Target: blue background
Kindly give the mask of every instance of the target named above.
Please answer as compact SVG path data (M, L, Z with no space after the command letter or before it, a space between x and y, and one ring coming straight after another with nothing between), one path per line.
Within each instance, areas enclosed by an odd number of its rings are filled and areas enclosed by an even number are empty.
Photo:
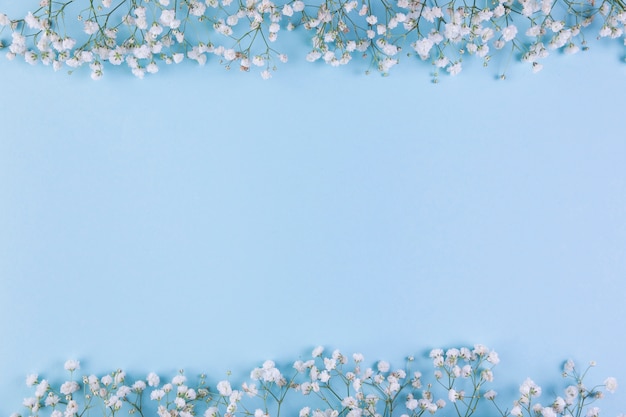
M404 62L388 77L362 74L360 66L337 69L303 63L296 56L268 81L215 66L167 68L141 82L122 70L109 70L102 81L92 82L86 69L70 75L1 58L2 108L0 115L0 382L0 415L20 411L26 373L60 377L65 359L80 358L85 372L105 372L122 366L140 375L153 371L173 374L178 368L211 372L218 381L230 370L243 376L267 358L288 362L307 355L318 344L399 364L404 356L439 347L484 343L501 353L495 384L514 390L528 375L540 384L558 382L563 360L598 361L590 381L600 383L609 375L626 384L622 342L625 321L626 221L625 67L616 44L603 43L583 55L555 57L535 76L522 63L509 66L507 81L494 80L502 68L469 64L458 77L443 77L439 86L429 82L428 67ZM623 388L599 404L607 416L626 411Z

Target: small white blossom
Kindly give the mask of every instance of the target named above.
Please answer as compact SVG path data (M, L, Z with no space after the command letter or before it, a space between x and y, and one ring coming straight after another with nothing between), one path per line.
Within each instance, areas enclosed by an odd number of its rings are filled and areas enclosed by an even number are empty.
M217 384L217 388L220 395L225 396L230 396L232 392L232 389L230 384L228 381L224 380L225 381L221 381Z
M36 374L31 374L27 376L26 381L26 385L29 387L31 387L38 383L38 375Z
M64 365L64 368L69 371L72 372L80 369L80 362L76 360L67 360Z
M80 387L76 381L68 381L64 383L63 383L60 388L60 392L65 395L69 395L79 390Z
M390 369L390 364L386 361L379 361L377 365L377 368L379 372L384 373L388 372Z
M513 40L517 34L518 31L516 26L512 24L502 29L502 37L506 43L507 42Z
M323 353L324 349L322 346L317 346L312 352L312 357L319 357Z
M613 393L616 391L618 386L616 378L612 377L608 377L604 382L605 387L608 392Z

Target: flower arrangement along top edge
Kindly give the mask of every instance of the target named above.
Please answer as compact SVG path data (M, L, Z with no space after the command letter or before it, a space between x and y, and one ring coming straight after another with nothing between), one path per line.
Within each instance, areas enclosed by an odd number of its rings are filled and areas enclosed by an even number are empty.
M542 69L542 60L555 51L573 54L588 49L587 38L624 39L625 8L624 0L364 0L327 0L312 5L301 0L43 0L26 5L33 8L19 18L2 12L0 1L0 44L9 60L20 58L33 65L39 63L57 70L89 67L92 78L98 79L111 68L124 67L140 78L158 71L164 65L177 65L184 61L193 61L201 65L213 63L244 71L258 70L263 78L270 78L279 65L289 61L281 40L303 31L308 40L301 44L302 54L296 54L311 62L320 61L332 66L342 66L356 60L366 62L366 68L386 74L400 62L427 62L433 66L416 65L420 69L429 68L435 82L442 74L458 75L469 60L480 60L486 67L497 54L513 54L536 72Z

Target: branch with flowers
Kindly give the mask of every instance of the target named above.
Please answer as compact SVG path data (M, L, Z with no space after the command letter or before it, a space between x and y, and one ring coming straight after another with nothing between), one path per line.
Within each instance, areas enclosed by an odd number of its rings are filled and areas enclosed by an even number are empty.
M495 53L503 51L529 64L534 72L541 70L543 59L553 52L572 54L588 48L586 37L619 39L625 42L626 5L624 0L324 0L311 4L298 0L43 0L23 17L14 18L0 12L0 48L7 48L6 57L11 60L20 57L30 64L42 63L56 70L88 66L94 79L102 78L106 67L125 66L138 78L159 71L160 66L190 61L203 65L210 61L245 71L257 68L263 78L268 79L280 64L289 60L277 39L289 36L282 33L304 33L307 40L304 49L307 62L322 61L332 66L346 65L356 57L366 59L368 66L386 75L401 60L429 61L433 66L433 81L437 81L441 73L458 74L467 60L473 57L487 66Z
M433 349L425 360L431 370L415 369L421 360L411 356L401 368L393 368L388 361L377 361L373 367L366 366L362 354L356 353L349 357L336 350L326 356L322 347L314 348L310 359L296 361L284 370L271 360L252 370L247 381L237 384L229 378L211 383L204 374L191 381L181 369L171 380L150 372L145 378L133 379L122 369L101 376L91 375L79 376L80 362L69 359L64 365L70 376L58 386L35 374L27 376L26 384L34 389L34 395L24 399L25 414L14 413L12 417L28 416L73 417L113 417L117 415L136 414L142 417L228 417L243 416L266 417L292 416L307 417L416 417L428 415L467 417L474 415L497 415L504 417L599 417L600 410L597 404L603 397L605 391L614 393L618 385L614 377L606 378L602 384L587 386L585 380L593 362L581 372L570 359L563 367L563 395L549 398L542 405L542 388L529 378L519 386L519 395L505 407L498 403L496 391L491 387L494 377L493 369L499 362L498 354L483 345L476 345L472 348Z

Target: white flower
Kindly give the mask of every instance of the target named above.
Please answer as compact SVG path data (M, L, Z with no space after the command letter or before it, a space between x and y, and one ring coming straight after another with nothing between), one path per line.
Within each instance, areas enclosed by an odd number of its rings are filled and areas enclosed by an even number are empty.
M294 1L292 6L295 13L296 12L301 12L303 11L305 7L305 3L301 0L298 0Z
M43 30L44 28L39 19L39 18L35 17L31 12L27 12L29 13L25 16L24 20L28 27L32 29Z
M67 370L71 372L75 371L80 369L80 363L79 361L70 359L65 362L64 367Z
M502 17L506 12L505 8L504 8L503 4L500 3L493 11L493 16L497 18L500 17Z
M35 392L35 396L38 398L42 398L48 390L50 386L50 385L47 380L44 379L38 384Z
M566 403L564 399L560 397L557 397L552 406L554 410L558 413L563 413L564 410L567 404Z
M453 64L449 65L446 69L447 72L451 74L449 75L455 76L459 74L462 70L462 66L460 62L456 62ZM459 374L460 376L460 371Z
M11 23L11 21L7 15L3 13L0 13L0 26L9 26Z
M337 364L337 363L336 359L332 358L324 358L324 362L325 368L327 371L330 371L336 368Z
M172 384L179 386L180 386L185 383L185 382L187 378L183 375L179 375L181 374L174 376L172 379Z
M94 34L99 30L99 26L96 22L88 20L84 22L84 31L85 33L90 35Z
M448 400L454 403L458 398L458 394L456 390L452 389L451 388L448 392Z
M442 68L446 67L449 63L449 59L446 57L442 57L437 59L434 63L436 67L441 68ZM435 367L439 367L443 366L444 360L442 356L441 356L434 358L433 361Z
M432 23L433 23L435 18L440 18L444 16L440 7L436 7L432 8L428 7L424 7L423 11L422 12L422 17L423 17L428 21Z
M106 406L114 409L118 409L121 408L121 401L117 396L113 395L114 396L109 397L108 401L106 401Z
M287 4L285 4L282 9L282 14L289 17L293 16L294 11L291 5Z
M255 397L258 393L258 390L255 384L249 385L248 384L244 382L242 385L242 390L246 393L251 397Z
M565 390L565 392L567 399L571 401L577 397L579 393L578 387L577 387L573 385L569 385Z
M109 51L108 58L109 62L114 65L120 65L124 60L124 53L122 49L118 46L113 50Z
M150 57L151 56L151 52L149 46L145 44L142 44L142 45L133 49L133 54L136 58L141 59L145 59Z
M517 34L518 31L516 26L512 24L502 29L502 36L505 42L507 42L513 40Z
M31 374L27 376L26 381L26 385L29 387L31 387L38 383L38 375L36 374Z
M488 354L487 359L487 361L495 365L496 365L500 362L497 352L493 351L492 351ZM511 39L515 37L515 35L517 32L517 28L511 25L506 29L510 28L514 33L512 38Z
M589 409L586 414L586 417L599 417L600 411L601 410L597 407L593 407Z
M526 35L531 37L535 37L539 35L540 35L541 31L542 30L540 25L533 25L526 31ZM573 361L572 364L573 366Z
M604 382L605 387L608 392L613 393L615 392L618 386L616 378L612 377L608 377Z
M64 383L63 383L60 388L60 392L65 395L69 395L77 391L78 391L79 387L78 383L74 381L68 381Z
M435 43L429 38L422 38L411 45L418 54L423 61L428 58L431 50Z
M160 401L165 395L165 391L161 389L155 389L157 390L153 390L150 395L150 399L153 400Z
M389 371L390 370L390 366L389 362L385 361L379 361L377 365L377 368L379 372L384 373Z
M74 400L70 400L67 404L64 414L65 417L70 417L76 414L78 410L78 405L76 401Z
M367 23L371 25L372 25L376 24L378 20L376 16L374 15L369 15L366 19Z
M353 409L358 407L358 403L354 397L348 396L341 401L341 405L344 407L349 407L347 408Z
M225 396L230 396L232 392L232 389L230 384L229 381L223 380L224 381L220 381L217 385L217 388L220 395Z
M174 401L175 404L177 409L181 409L185 407L186 403L184 399L180 397L176 397Z
M127 397L131 392L134 388L133 388L126 386L121 386L117 391L115 395L122 399ZM143 388L137 389L135 390L139 392L142 391L145 387L145 383L142 382L144 381L138 381L132 386L139 385L137 384L143 385Z
M152 74L157 73L159 69L156 63L154 61L152 62L146 66L146 70L147 72Z
M432 349L429 354L429 357L433 359L443 356L443 350L438 348L434 349Z
M153 372L151 373L149 373L146 379L148 383L149 386L154 387L158 386L160 383L160 379L158 375Z
M510 414L515 417L522 417L523 415L523 413L521 407L516 405L511 409Z
M76 41L77 40L67 37L62 40L62 49L65 50L70 50L75 47ZM78 367L74 369L80 369L79 365ZM78 361L75 362L78 364ZM68 369L68 370L72 371L69 369Z
M320 346L317 346L312 352L312 357L320 357L324 350L324 347Z
M578 46L573 43L569 43L564 50L564 53L567 54L574 54L578 52L580 50Z
M603 25L599 33L600 38L601 37L605 37L610 36L612 31L610 27L606 25Z
M265 63L264 58L258 55L257 55L253 57L252 62L254 65L259 66L263 66Z
M564 22L560 21L555 21L550 25L550 29L555 33L558 32L563 29L564 25Z
M172 29L177 29L180 25L180 21L175 18L175 10L164 9L161 13L159 20L164 26L168 26Z
M30 409L35 412L37 411L38 407L38 402L36 398L34 397L30 397L24 399L22 404L26 407Z
M411 411L416 409L418 405L418 401L415 399L411 397L409 398L408 398L405 405L408 410L412 410Z
M237 58L237 54L235 50L233 49L225 49L223 55L224 59L228 61L232 61L236 59Z
M54 407L55 406L59 403L60 399L56 394L50 393L49 393L45 400L45 405Z
M191 14L198 17L203 15L206 10L206 5L197 1L192 1L194 2L190 3L189 10L190 14Z
M540 387L533 382L530 378L527 378L522 385L521 385L519 390L522 395L526 397L538 397L540 396L542 391Z
M212 406L207 409L204 414L204 417L215 417L219 416L217 407Z

